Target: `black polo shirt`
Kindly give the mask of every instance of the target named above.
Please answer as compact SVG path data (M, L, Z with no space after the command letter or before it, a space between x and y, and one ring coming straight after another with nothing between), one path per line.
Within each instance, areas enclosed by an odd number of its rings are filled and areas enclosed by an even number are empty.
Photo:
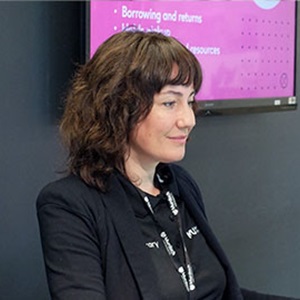
M137 188L123 177L122 184L127 192L136 217L141 227L142 232L145 239L145 246L149 251L158 278L159 288L160 300L170 299L175 300L182 300L186 299L193 300L198 300L202 299L209 300L216 300L221 299L226 285L226 279L224 271L218 260L207 244L205 239L201 233L201 228L197 227L179 195L175 195L181 218L185 241L193 268L195 278L196 288L193 292L188 293L164 246L152 216ZM159 194L161 195L155 196L147 194L155 214L155 218L167 233L175 250L178 254L182 262L184 262L184 253L177 222L175 221L164 193Z

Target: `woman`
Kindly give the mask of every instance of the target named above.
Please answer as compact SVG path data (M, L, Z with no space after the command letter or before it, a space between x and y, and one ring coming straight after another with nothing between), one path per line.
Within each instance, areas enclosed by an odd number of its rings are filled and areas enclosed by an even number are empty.
M190 133L195 124L194 107L194 98L200 87L202 79L201 69L195 57L176 39L156 33L123 32L114 35L101 45L93 57L77 73L68 96L61 124L61 133L69 152L69 176L45 186L38 198L37 207L44 255L50 291L53 299L91 300L96 299L154 299L266 299L281 299L262 295L240 289L230 265L207 222L200 192L195 182L186 171L172 163L184 158L186 144Z

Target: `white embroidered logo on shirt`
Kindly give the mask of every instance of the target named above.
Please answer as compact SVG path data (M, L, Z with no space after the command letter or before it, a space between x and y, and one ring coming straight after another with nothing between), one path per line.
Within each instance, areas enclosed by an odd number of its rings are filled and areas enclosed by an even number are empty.
M157 248L158 250L159 246L159 242L157 241L153 241L155 242L147 242L146 245L147 247L152 249L153 248Z
M193 226L193 227L189 229L186 233L186 234L190 240L191 239L194 238L192 237L198 234L199 232L199 228L198 230L197 226Z

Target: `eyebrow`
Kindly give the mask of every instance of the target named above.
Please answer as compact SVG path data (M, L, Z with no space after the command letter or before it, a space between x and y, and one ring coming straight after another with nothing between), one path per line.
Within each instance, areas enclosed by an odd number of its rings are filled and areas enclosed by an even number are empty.
M160 93L163 94L170 94L178 96L181 96L182 98L183 94L182 93L177 91L171 90L167 90L167 91ZM189 96L190 97L195 95L195 91L192 91Z

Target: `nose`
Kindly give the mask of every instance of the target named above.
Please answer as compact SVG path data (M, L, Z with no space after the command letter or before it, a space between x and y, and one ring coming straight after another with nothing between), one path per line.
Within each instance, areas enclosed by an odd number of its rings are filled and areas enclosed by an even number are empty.
M177 123L177 126L182 129L182 128L186 128L190 130L189 131L194 127L196 123L195 114L192 108L189 104L186 104L185 106L184 104L180 110Z

